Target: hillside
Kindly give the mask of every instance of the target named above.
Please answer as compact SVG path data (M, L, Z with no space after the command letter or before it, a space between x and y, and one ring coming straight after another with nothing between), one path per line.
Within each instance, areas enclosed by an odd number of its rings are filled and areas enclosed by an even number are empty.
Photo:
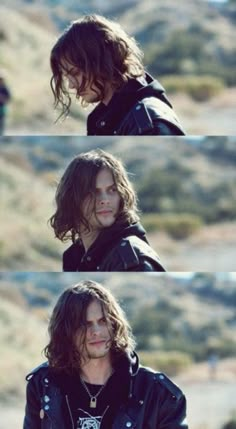
M54 210L54 196L57 183L62 173L72 158L80 152L99 147L109 151L122 159L125 164L139 197L139 205L142 211L141 219L148 230L148 237L169 271L201 270L214 271L216 266L222 271L234 271L235 249L235 184L236 177L234 156L235 152L235 140L215 138L213 142L206 138L204 143L186 139L164 137L156 142L145 137L138 144L131 138L96 138L96 146L93 138L80 139L75 137L38 137L14 137L3 140L0 150L1 160L1 199L2 209L1 214L3 227L0 234L0 251L1 269L19 270L56 271L61 269L61 253L69 244L62 244L53 237L53 232L47 223ZM181 230L182 215L187 212L190 216L186 221L190 229L181 236L175 234ZM175 229L172 233L167 221L168 214L172 216L172 226L175 221Z
M7 6L0 5L0 24L1 34L0 47L2 52L0 62L1 73L5 76L8 85L12 95L12 101L9 105L9 128L14 135L14 129L19 130L19 134L41 133L56 134L70 133L72 129L71 125L65 122L63 126L63 133L55 125L55 121L57 117L53 109L53 99L49 84L50 77L49 58L50 50L55 40L55 32L52 24L44 11L41 16L41 20L21 11L14 10ZM78 114L75 121L76 127L80 126L81 120ZM72 118L69 122L73 124ZM14 32L10 29L14 28Z
M46 340L46 324L41 321L33 314L27 310L27 305L23 308L16 303L4 298L1 295L0 310L0 340L1 354L0 377L0 402L10 395L12 400L24 394L25 387L23 381L24 377L28 371L39 363L42 358L41 352Z
M197 94L202 93L200 77L207 74L223 81L224 88L219 92L214 86L214 81L210 81L212 95L201 102L190 97L189 89L183 88L187 81L181 78L178 82L180 92L169 94L188 134L215 135L236 135L234 116L235 108L235 65L233 59L235 55L233 42L234 38L234 16L232 6L225 4L220 7L202 0L194 1L183 0L176 10L174 0L157 2L153 0L145 1L119 2L119 7L113 7L108 1L73 2L55 1L27 2L16 0L3 0L0 7L0 47L2 54L0 60L0 67L12 92L12 101L9 105L9 115L7 125L7 134L48 134L59 135L79 133L85 135L85 117L88 113L77 106L73 106L70 118L63 122L55 124L57 113L53 111L53 100L49 84L51 73L49 67L49 54L58 34L71 20L85 13L98 12L118 20L130 34L134 35L145 52L145 62L150 72L161 79L166 86L173 89L172 83L164 79L166 75L195 76L191 85L199 87ZM10 31L14 26L14 32Z

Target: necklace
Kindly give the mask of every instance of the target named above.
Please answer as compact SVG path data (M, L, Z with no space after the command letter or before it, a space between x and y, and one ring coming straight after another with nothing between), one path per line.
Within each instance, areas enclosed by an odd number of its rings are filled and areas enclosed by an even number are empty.
M90 398L90 408L96 408L97 406L97 399L100 394L103 390L107 384L110 378L113 374L114 371L113 370L110 376L105 383L106 384L103 384L99 390L96 394L97 395L91 395L90 391L89 391L88 387L85 383L83 379L80 377L81 382L84 388L88 394Z

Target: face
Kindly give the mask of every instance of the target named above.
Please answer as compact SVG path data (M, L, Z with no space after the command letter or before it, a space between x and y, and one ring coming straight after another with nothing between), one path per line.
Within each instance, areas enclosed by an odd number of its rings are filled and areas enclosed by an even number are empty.
M103 99L100 91L95 84L90 81L86 80L84 73L76 67L72 65L65 60L62 61L63 71L63 76L67 79L68 83L69 89L73 90L77 93L85 77L85 87L83 91L77 94L86 102L89 103L94 103L102 101L107 105L113 95L113 91L110 85L106 83L104 87L105 89L105 95Z
M62 61L63 70L63 74L67 81L68 81L68 85L69 89L74 90L77 92L81 85L84 78L84 73L76 67L72 65L65 60ZM88 80L85 84L85 88L83 92L77 94L80 96L88 103L94 103L99 101L101 97L100 92L96 86L91 84Z
M94 201L92 196L89 195L85 200L83 204L83 213L89 224L92 231L98 231L104 228L111 226L115 221L119 210L120 204L121 199L118 193L111 171L107 168L102 168L98 173L96 178L95 201Z
M83 350L85 362L88 359L98 359L105 358L110 359L111 335L112 330L110 321L106 317L103 313L101 305L99 301L95 299L88 305L86 317L86 325L85 344L85 348L81 348L81 336L79 332L76 339L76 345L79 350Z

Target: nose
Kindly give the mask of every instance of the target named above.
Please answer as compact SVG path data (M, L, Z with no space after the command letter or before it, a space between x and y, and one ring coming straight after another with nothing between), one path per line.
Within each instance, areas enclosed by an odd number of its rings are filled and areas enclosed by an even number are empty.
M110 199L108 193L106 192L101 192L98 197L98 203L102 205L107 204L111 203L110 202Z
M94 324L91 328L91 332L92 336L97 336L100 332L100 326L98 324Z

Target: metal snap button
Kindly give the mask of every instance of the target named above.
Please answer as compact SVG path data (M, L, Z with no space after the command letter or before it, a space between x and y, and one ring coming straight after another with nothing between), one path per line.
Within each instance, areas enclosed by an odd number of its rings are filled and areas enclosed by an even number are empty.
M159 379L163 380L165 377L163 375L159 375Z
M50 400L49 396L45 395L44 398L44 400L46 403L50 401Z
M106 122L105 121L101 121L100 124L103 128L106 124Z
M137 105L136 108L136 110L140 110L141 109L141 105Z
M50 406L49 405L45 405L44 408L44 410L49 410L50 408Z
M132 425L133 424L129 421L127 422L126 423L126 427L130 428Z

